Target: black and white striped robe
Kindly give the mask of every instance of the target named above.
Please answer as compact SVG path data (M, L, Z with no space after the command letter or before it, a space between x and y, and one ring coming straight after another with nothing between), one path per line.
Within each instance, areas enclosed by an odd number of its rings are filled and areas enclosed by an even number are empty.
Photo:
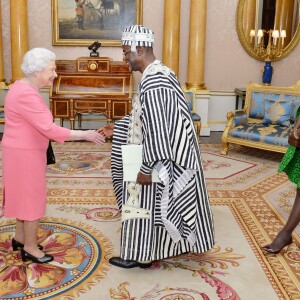
M139 208L143 211L151 212L149 218L139 217L137 213L133 217L123 219L122 223L121 244L121 259L142 261L149 260L157 260L181 254L187 252L193 252L202 253L212 248L214 243L214 236L212 216L203 171L199 148L193 124L183 91L173 71L169 70L167 75L159 71L161 66L166 69L157 59L153 64L158 64L157 72L149 74L142 80L139 86L139 95L142 108L141 116L143 137L143 168L156 168L163 183L153 183L149 185L141 185L139 195ZM128 182L123 182L122 173L122 166L121 145L127 143L129 115L115 123L113 136L112 157L112 174L115 193L119 207L123 215L129 210L127 205L129 196Z

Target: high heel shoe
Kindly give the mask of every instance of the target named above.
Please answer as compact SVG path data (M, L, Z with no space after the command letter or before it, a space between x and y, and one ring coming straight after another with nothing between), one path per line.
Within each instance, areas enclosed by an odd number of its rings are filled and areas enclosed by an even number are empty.
M24 248L24 244L21 243L17 241L13 238L12 241L12 245L13 251L16 251L20 248L24 249L22 248ZM39 244L37 245L40 250L44 249L43 248L43 246Z
M289 243L287 243L280 248L281 249L276 250L272 248L271 248L270 244L265 246L261 247L262 250L269 254L277 254L281 252L283 248L284 248L292 244L293 240L292 238L287 242Z
M54 257L50 255L46 254L41 258L36 257L22 249L21 251L22 261L25 262L27 261L27 259L32 261L33 262L41 264L50 262L54 260Z

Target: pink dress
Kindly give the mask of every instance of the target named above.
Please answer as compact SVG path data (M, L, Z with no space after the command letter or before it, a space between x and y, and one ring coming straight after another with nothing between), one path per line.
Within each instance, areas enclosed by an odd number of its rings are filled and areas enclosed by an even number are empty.
M37 220L45 215L46 205L46 150L50 139L62 144L70 134L70 130L56 125L53 121L53 117L42 96L38 93L34 87L28 84L16 81L10 89L5 100L5 125L2 143L3 195L3 207L5 217L31 221Z

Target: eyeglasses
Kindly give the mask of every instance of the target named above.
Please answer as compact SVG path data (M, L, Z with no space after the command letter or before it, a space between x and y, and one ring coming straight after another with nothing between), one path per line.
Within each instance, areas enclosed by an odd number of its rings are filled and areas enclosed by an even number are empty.
M125 57L127 53L131 52L131 49L130 49L125 52L123 52L123 57Z

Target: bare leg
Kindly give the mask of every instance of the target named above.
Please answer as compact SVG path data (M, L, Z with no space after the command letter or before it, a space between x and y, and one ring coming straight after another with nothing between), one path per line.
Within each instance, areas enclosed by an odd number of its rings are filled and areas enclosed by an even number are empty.
M38 258L42 258L45 254L38 248L37 243L37 236L39 223L39 219L34 221L24 221L24 235L25 239L24 240L24 250L34 256Z
M300 189L297 188L297 191L292 210L288 219L285 226L283 228L278 234L274 240L270 245L270 247L274 250L278 250L282 248L286 245L291 241L292 237L291 238L292 233L300 222Z
M16 219L16 224L15 237L14 237L16 241L20 242L20 243L24 244L24 221L22 220Z

